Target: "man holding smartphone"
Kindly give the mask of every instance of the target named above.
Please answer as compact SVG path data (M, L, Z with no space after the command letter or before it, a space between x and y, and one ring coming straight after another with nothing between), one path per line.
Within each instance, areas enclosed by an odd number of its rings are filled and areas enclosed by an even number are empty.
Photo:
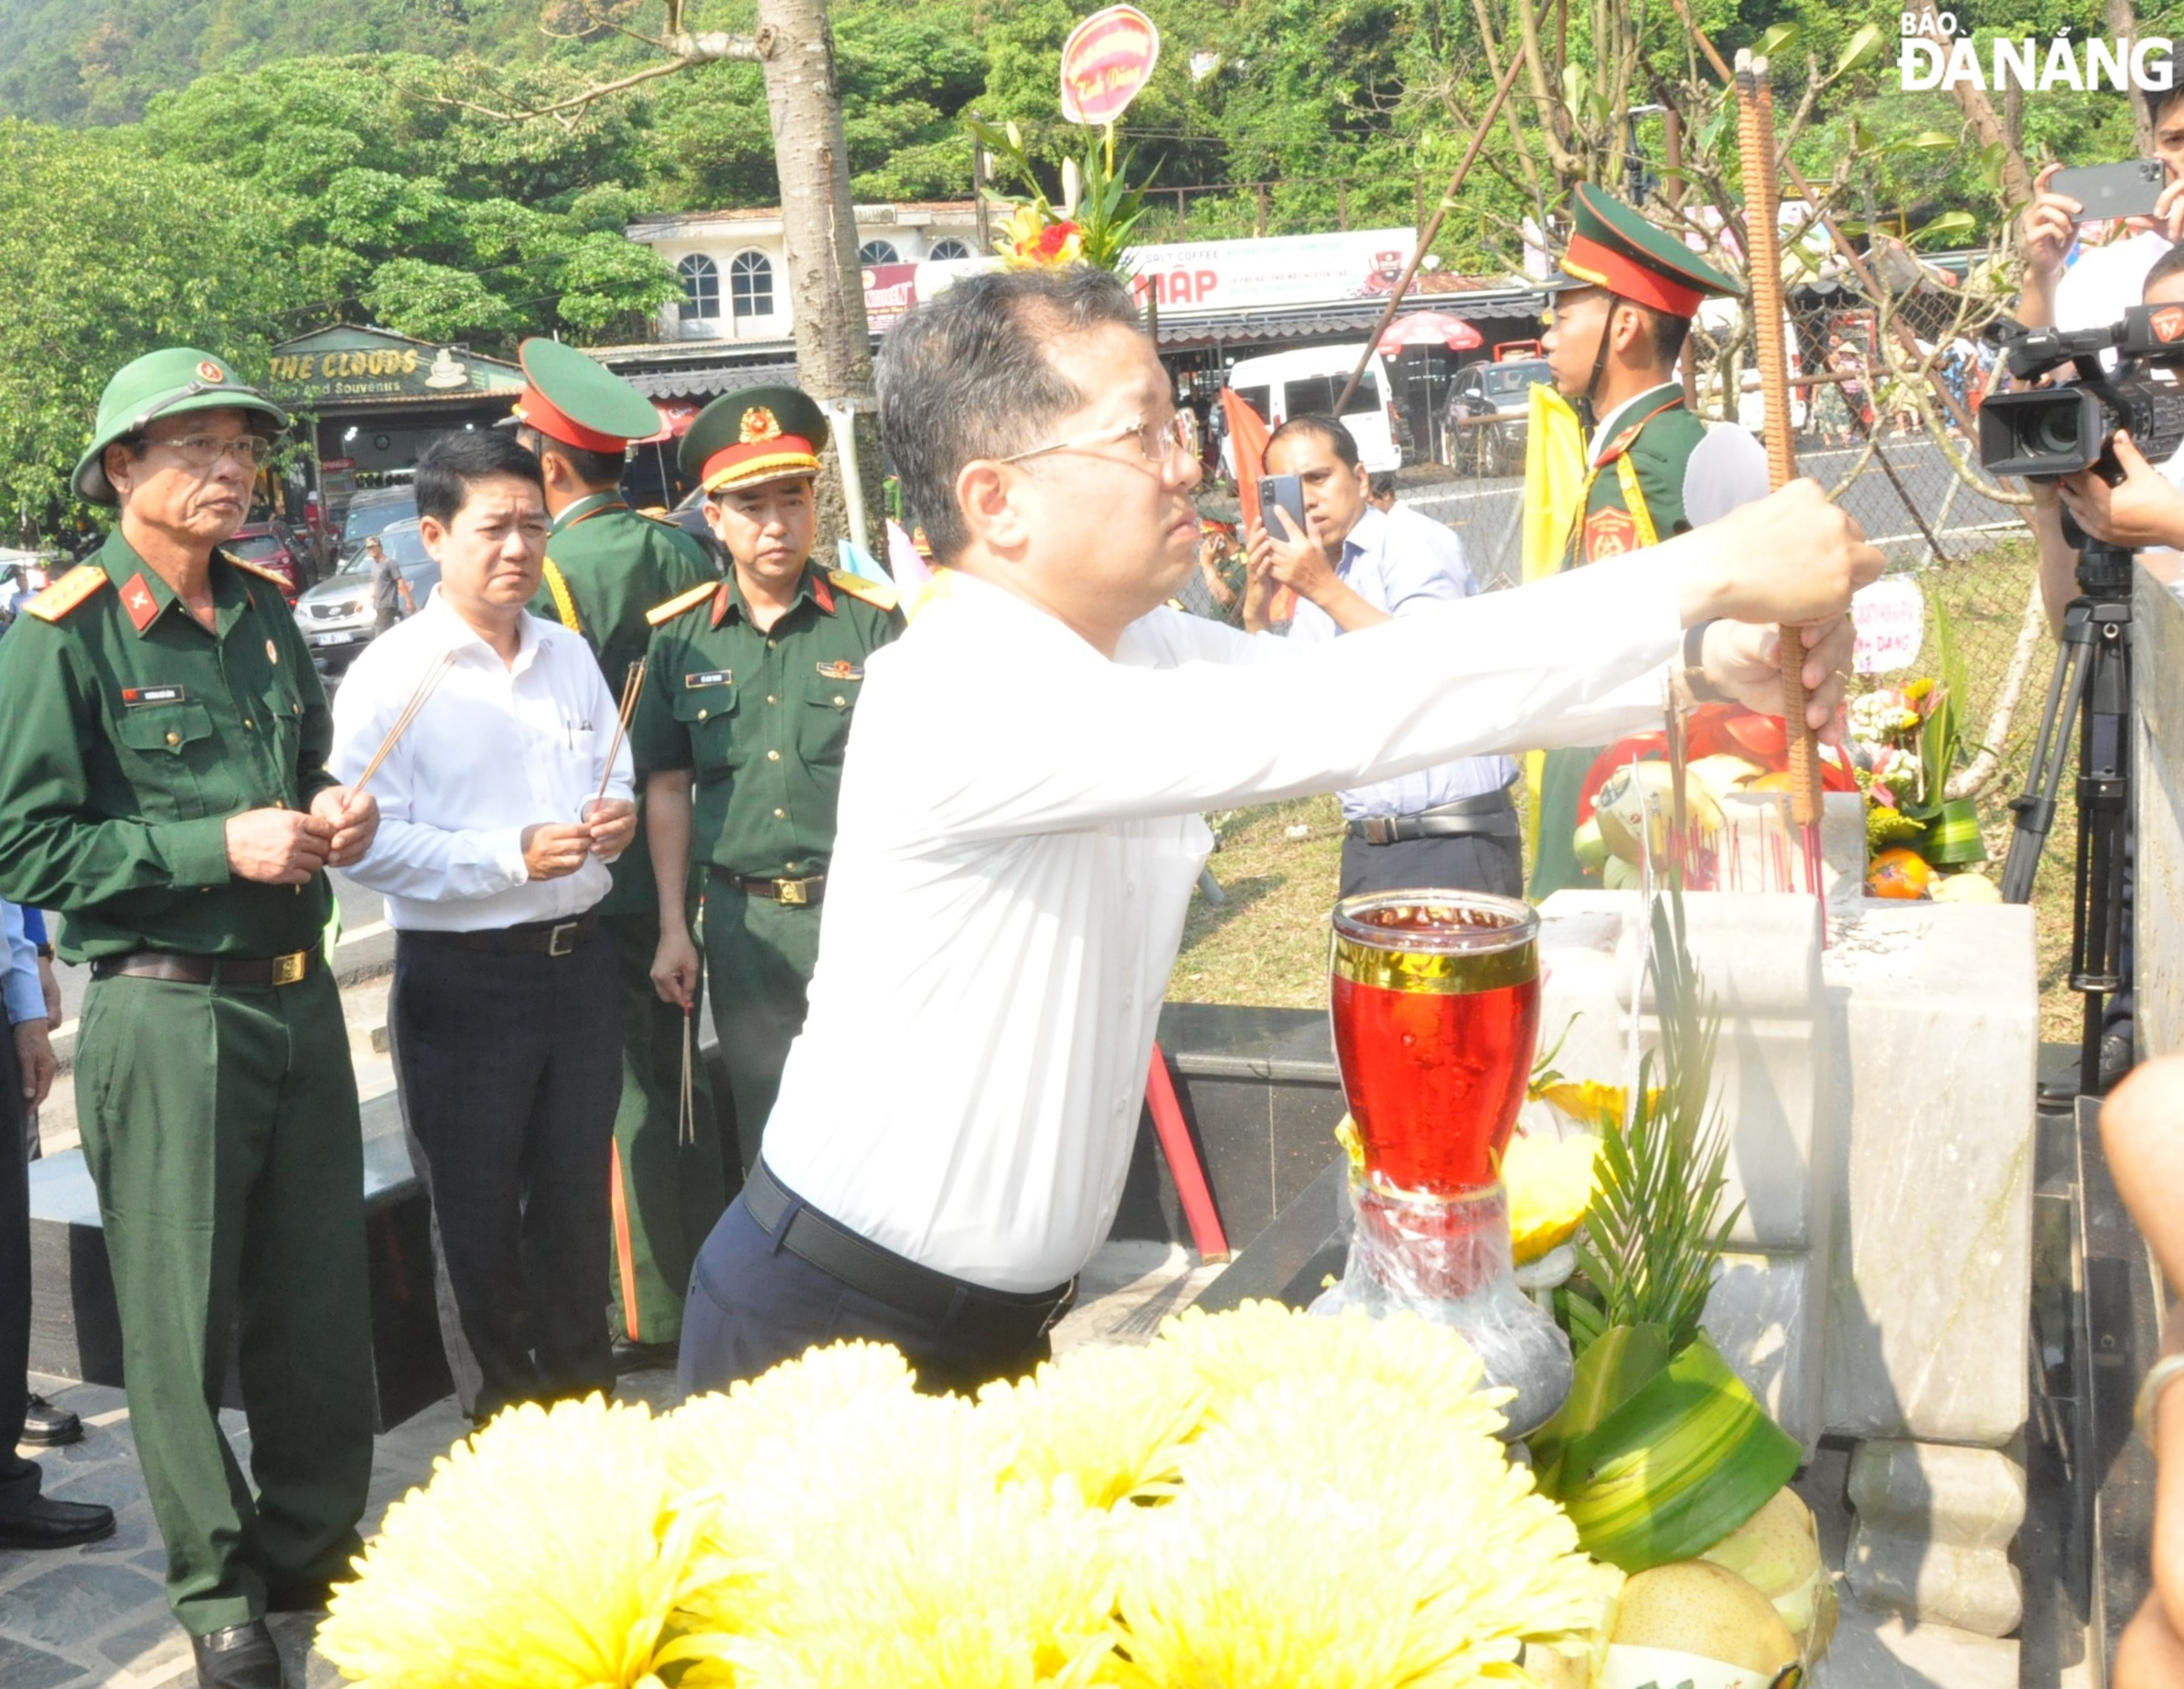
M1288 419L1270 435L1265 456L1274 503L1261 497L1265 526L1251 526L1244 625L1248 632L1264 632L1273 585L1290 586L1300 597L1289 636L1316 644L1409 614L1432 603L1472 597L1479 588L1454 530L1408 508L1376 506L1353 436L1336 417L1307 414ZM1427 885L1520 897L1524 887L1521 836L1509 788L1518 771L1510 757L1493 755L1462 758L1337 794L1345 819L1340 896Z

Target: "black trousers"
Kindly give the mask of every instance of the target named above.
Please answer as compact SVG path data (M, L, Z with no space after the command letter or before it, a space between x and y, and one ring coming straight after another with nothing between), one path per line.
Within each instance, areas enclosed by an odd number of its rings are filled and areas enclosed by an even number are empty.
M40 1488L40 1467L15 1454L24 1426L28 1390L27 1373L31 1302L29 1225L25 1136L26 1116L13 1030L0 1014L0 1518L20 1516L37 1498Z
M1461 835L1376 845L1353 836L1344 838L1341 863L1340 895L1346 897L1362 893L1433 887L1483 892L1517 899L1523 895L1524 874L1520 839L1480 835Z
M476 1423L513 1403L573 1398L615 1387L608 1324L611 1147L622 1069L614 947L597 932L568 956L481 954L401 934L389 1014L390 1038L411 1152L431 1198L441 1331L459 1403Z
M923 1391L971 1393L987 1381L1022 1377L1052 1353L1046 1334L1001 1347L974 1340L960 1331L927 1323L850 1286L782 1245L780 1237L797 1211L793 1203L771 1235L752 1217L741 1194L729 1206L699 1254L684 1313L678 1379L682 1395L721 1390L735 1381L753 1378L815 1346L854 1338L891 1343L905 1353Z

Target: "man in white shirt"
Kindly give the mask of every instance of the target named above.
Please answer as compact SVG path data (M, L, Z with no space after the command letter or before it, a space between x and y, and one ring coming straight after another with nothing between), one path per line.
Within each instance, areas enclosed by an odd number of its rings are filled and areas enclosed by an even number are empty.
M608 1325L609 1149L621 1075L615 957L594 931L612 862L635 833L630 754L617 733L617 705L583 639L526 611L541 583L548 526L539 460L501 431L445 435L421 458L414 479L423 540L443 572L423 610L370 644L339 690L331 764L356 780L423 683L438 682L373 778L382 826L353 877L383 894L398 944L388 1029L412 1154L432 1199L442 1331L461 1406L478 1423L514 1401L547 1401L615 1388Z
M1269 438L1265 455L1268 475L1297 475L1301 484L1307 532L1277 540L1262 526L1248 529L1253 578L1246 597L1246 629L1262 633L1270 584L1288 586L1300 595L1289 637L1311 645L1407 615L1431 604L1470 597L1479 590L1454 530L1407 507L1376 505L1352 435L1335 417L1304 414L1287 420ZM1507 788L1518 771L1508 756L1465 758L1338 794L1345 822L1339 889L1342 896L1408 887L1444 887L1522 896L1524 874L1518 819Z
M1195 563L1197 480L1165 376L1128 290L1106 273L1078 267L979 275L910 313L891 333L880 372L883 423L908 501L947 571L903 638L873 657L848 754L810 1013L793 1048L754 1174L701 1252L684 1321L683 1385L714 1389L837 1336L898 1343L931 1389L1022 1373L1046 1352L1045 1332L1110 1224L1130 1156L1161 1002L1210 838L1198 812L1351 786L1545 739L1604 740L1657 717L1671 660L1694 625L1708 677L1756 700L1780 698L1772 633L1712 618L1803 624L1815 722L1839 700L1850 590L1879 573L1880 557L1807 481L1647 555L1601 562L1577 578L1438 606L1321 645L1250 636L1161 606Z

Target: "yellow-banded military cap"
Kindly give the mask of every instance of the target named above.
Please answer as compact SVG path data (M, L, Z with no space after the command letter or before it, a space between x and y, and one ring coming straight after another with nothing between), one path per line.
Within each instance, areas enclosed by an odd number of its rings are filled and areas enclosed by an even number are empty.
M801 390L785 386L760 386L724 394L710 402L691 423L680 447L679 465L685 479L697 481L707 494L794 476L816 476L830 433L824 412Z
M1736 283L1691 253L1677 238L1652 223L1634 209L1588 184L1580 184L1572 198L1573 233L1559 265L1561 273L1547 283L1554 290L1596 285L1622 297L1685 319L1695 315L1704 296L1732 296L1740 291Z

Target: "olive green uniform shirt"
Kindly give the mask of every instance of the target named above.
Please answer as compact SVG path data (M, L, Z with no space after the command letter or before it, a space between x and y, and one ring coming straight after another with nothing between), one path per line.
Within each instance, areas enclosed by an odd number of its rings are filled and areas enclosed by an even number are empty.
M868 655L896 638L905 625L901 611L870 603L808 564L797 599L767 632L752 624L733 572L712 596L662 622L654 631L648 661L649 678L631 738L638 771L689 768L695 772L692 857L733 874L755 878L808 877L823 871L832 850L843 755Z
M697 542L678 528L635 514L612 489L594 494L565 507L556 518L548 540L546 567L540 592L530 605L532 613L574 630L589 643L612 690L619 697L630 664L645 657L651 631L647 611L717 575L711 559ZM656 884L642 829L611 868L613 887L598 907L603 914L653 914L657 907Z
M146 948L258 958L315 947L329 914L326 876L301 887L268 885L231 876L224 840L227 818L262 807L302 808L336 780L327 770L331 713L302 636L276 585L215 553L209 571L216 626L203 627L116 530L92 561L109 580L52 621L24 614L0 642L0 896L66 914L59 950L74 963Z

